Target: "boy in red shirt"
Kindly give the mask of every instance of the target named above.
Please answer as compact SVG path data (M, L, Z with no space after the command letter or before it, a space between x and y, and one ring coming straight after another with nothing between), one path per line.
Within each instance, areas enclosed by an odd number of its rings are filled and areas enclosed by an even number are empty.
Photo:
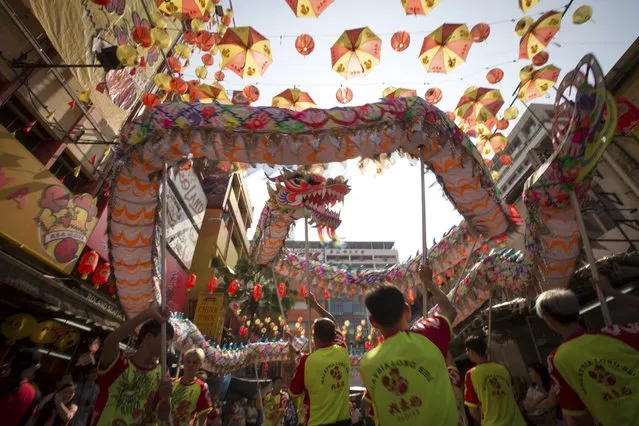
M173 390L171 400L173 426L181 426L193 424L195 426L204 426L207 422L207 417L212 408L212 402L210 398L208 386L204 381L200 380L197 376L205 357L204 351L200 348L193 348L186 351L183 356L184 375L173 382Z

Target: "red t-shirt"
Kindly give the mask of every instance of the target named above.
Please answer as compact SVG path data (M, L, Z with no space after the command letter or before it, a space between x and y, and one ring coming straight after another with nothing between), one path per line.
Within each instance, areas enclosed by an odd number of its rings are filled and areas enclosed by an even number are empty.
M27 379L23 379L17 391L10 393L0 400L0 411L2 418L2 425L11 426L17 425L26 414L28 409L34 410L35 408L34 402L37 392L35 388Z
M575 334L561 344L548 358L549 371L557 387L559 404L565 414L575 416L583 415L587 411L604 426L634 424L639 417L639 323L610 326L598 331L583 331Z

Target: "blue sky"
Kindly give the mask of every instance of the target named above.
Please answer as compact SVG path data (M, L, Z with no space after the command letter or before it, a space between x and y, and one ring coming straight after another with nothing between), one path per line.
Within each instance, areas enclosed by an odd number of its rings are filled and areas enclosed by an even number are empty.
M262 95L254 105L269 105L274 95L294 86L309 92L320 108L336 107L335 92L341 85L353 89L354 98L350 106L378 101L384 88L391 86L415 89L421 97L429 87L439 87L443 92L443 99L437 106L444 111L453 110L466 87L472 86L499 87L508 107L518 80L518 71L530 62L517 60L519 39L514 33L515 22L524 16L515 0L444 0L427 16L405 16L400 0L337 0L317 19L297 19L283 0L234 0L236 26L251 26L270 39L274 61L261 79L242 80L228 71L223 85L228 90L241 90L246 84L256 84ZM419 169L402 159L378 176L373 171L362 174L353 162L346 167L337 164L330 167L329 175L344 174L353 188L342 209L342 223L337 235L346 240L382 240L395 241L403 259L421 249L420 188ZM547 49L551 63L563 69L560 78L587 53L594 53L605 71L609 70L638 35L639 0L591 0L574 2L563 21L561 30ZM491 23L491 36L483 43L473 45L466 62L449 74L426 74L417 57L424 37L443 23L466 23L469 28L480 22ZM345 80L330 68L330 47L344 30L368 25L382 40L381 61L366 78ZM461 220L437 184L427 190L427 225L429 245ZM268 196L263 172L257 172L247 178L256 220ZM295 36L306 32L315 38L315 51L306 58L298 54L294 46ZM390 36L401 29L411 34L411 46L400 54L391 49ZM585 4L592 6L595 12L591 21L579 26L572 24L571 15L576 8ZM547 10L563 10L567 1L542 0L528 12L535 18ZM495 66L501 67L506 75L501 82L492 86L485 81L486 71ZM296 238L304 239L303 225L296 228ZM540 102L552 102L555 96L552 92ZM430 173L427 177L427 187L435 180ZM194 78L192 69L185 74L186 79ZM516 106L522 111L524 106L516 101ZM311 231L311 239L317 239L316 233ZM228 7L228 0L223 0L223 5ZM200 65L195 58L191 64ZM211 71L217 70L217 63Z

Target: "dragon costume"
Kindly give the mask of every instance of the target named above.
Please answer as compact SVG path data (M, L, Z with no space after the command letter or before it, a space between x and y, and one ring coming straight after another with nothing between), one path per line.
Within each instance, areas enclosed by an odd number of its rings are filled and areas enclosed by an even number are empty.
M338 203L343 202L345 196L350 192L350 188L342 176L334 178L325 178L319 174L285 169L281 175L275 178L268 178L274 185L268 185L268 191L270 196L261 214L251 246L251 257L257 264L270 264L277 257L281 250L290 228L294 221L309 214L309 224L316 227L320 236L327 235L331 238L335 238L335 229L341 224L340 213L330 209Z

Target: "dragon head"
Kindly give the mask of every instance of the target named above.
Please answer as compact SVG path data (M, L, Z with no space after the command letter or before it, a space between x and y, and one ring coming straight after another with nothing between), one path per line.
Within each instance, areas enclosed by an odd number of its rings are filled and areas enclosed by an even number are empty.
M284 170L281 175L270 180L276 184L274 187L269 186L269 194L278 209L291 212L295 219L303 218L306 214L310 215L309 224L315 225L321 236L325 230L330 237L334 237L336 228L341 224L340 213L331 209L335 204L343 202L345 195L351 192L346 180L341 176L334 178L325 178L320 174L298 171Z

